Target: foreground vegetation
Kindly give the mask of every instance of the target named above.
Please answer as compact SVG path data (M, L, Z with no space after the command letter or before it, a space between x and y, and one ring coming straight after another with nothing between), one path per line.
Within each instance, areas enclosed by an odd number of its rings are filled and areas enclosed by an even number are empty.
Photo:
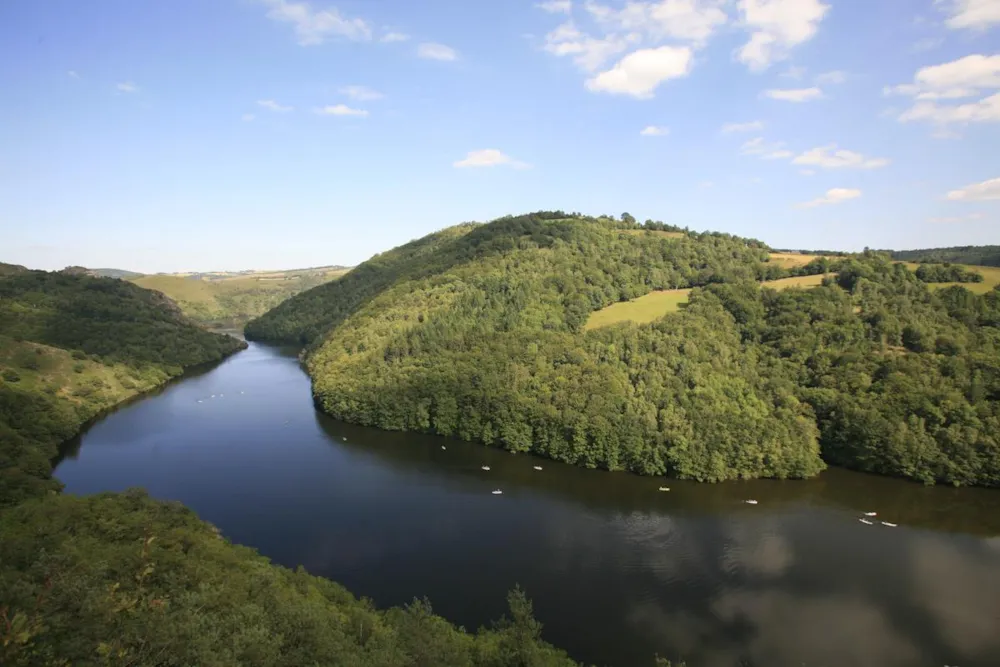
M249 337L308 344L307 361L317 403L336 418L387 429L424 431L545 456L584 466L713 481L755 477L800 478L814 476L828 463L928 482L1000 486L1000 291L976 295L959 286L933 290L905 266L877 253L773 263L763 242L720 234L696 234L654 223L645 228L670 235L644 233L630 220L575 218L558 211L451 228L378 256L340 281L301 294L246 326ZM597 328L586 326L595 311L661 290L690 289L687 306L666 317L641 324L625 321ZM808 290L761 287L760 281L785 279L815 285ZM672 311L680 301L668 291L661 308Z
M163 296L120 280L96 278L77 273L43 273L3 264L0 274L0 491L0 663L6 667L64 667L68 665L368 665L391 666L442 665L572 665L566 655L542 642L527 599L519 590L509 596L510 616L473 635L432 614L428 602L416 602L405 609L378 610L331 581L272 565L251 549L236 546L221 538L218 531L178 504L153 501L140 491L80 498L60 495L49 465L60 442L74 435L88 418L195 365L220 359L245 345L236 339L207 332L187 319Z
M340 277L350 269L335 266L285 271L262 272L132 275L127 278L141 287L161 292L174 300L188 317L209 328L240 328L249 320L263 314L291 296Z

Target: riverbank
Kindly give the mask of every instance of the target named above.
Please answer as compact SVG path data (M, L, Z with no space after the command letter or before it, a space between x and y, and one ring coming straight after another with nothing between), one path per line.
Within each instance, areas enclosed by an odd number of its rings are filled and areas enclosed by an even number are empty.
M901 667L922 662L989 666L999 646L985 620L1000 615L1000 495L988 489L936 487L833 468L808 481L760 480L705 484L591 470L437 436L376 430L335 421L314 410L309 382L293 351L251 343L250 348L207 373L190 377L95 424L55 473L70 494L90 495L142 486L156 499L181 501L236 543L251 546L276 563L326 577L383 609L427 595L439 615L470 630L508 613L503 596L519 584L531 598L544 638L587 664L651 666L654 653L698 667L731 667L735 665L848 664L860 667Z

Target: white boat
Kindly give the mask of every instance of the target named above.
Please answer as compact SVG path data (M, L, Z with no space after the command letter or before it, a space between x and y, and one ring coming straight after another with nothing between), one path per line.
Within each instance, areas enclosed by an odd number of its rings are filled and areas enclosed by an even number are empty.
M867 525L873 525L873 522L863 518L858 520L860 521L860 522Z
M500 495L504 492L501 491L503 490L497 489L491 492L494 495Z
M882 525L889 527L897 527L897 524L884 521L881 521Z
M758 501L753 499L749 499L744 501L747 504L753 505L757 505L758 503Z
M441 448L442 450L446 450L446 446L443 446L442 444Z
M197 402L198 403L202 403L203 401L202 399L198 399Z
M533 466L533 469L537 471L539 471L543 470L542 466Z
M865 511L864 516L868 517L872 517L877 516L877 512L866 512Z
M658 490L662 492L666 492L670 491L670 488L661 486Z
M490 466L485 466L485 465L480 468L485 471L489 471L491 470Z

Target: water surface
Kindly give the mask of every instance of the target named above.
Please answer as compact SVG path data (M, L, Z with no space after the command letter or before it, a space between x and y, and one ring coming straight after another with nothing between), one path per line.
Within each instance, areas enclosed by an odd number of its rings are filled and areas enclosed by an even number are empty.
M1000 661L1000 491L930 487L833 469L806 483L766 481L704 485L591 471L436 437L378 431L339 423L314 411L308 382L292 352L253 344L212 370L189 376L100 420L71 445L55 473L69 492L81 494L143 486L155 497L182 501L236 542L254 546L274 561L332 578L385 607L427 596L438 614L472 629L502 615L506 591L519 583L531 597L545 637L584 662L619 666L651 665L654 653L700 667L743 665L794 666L999 665ZM865 511L879 512L873 526L858 521Z

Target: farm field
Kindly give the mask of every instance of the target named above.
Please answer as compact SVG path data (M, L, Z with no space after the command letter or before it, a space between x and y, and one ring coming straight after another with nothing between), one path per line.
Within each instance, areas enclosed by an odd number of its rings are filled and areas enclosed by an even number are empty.
M619 302L592 313L584 327L586 331L625 321L629 321L639 324L651 322L669 313L677 312L688 300L691 289L655 291L627 302ZM825 275L817 275L794 277L765 282L763 285L777 290L792 288L808 288L820 285Z
M961 286L976 294L986 294L995 288L1000 282L1000 267L982 266L975 265L955 264L967 270L977 272L983 275L984 281L980 283L931 283L929 286L933 289L942 289L953 286ZM911 271L915 271L921 264L910 262L903 262Z
M184 313L201 324L212 327L240 326L247 321L266 312L291 296L339 277L350 269L341 267L321 267L308 269L235 273L163 274L146 275L130 280L141 287L161 292L175 301Z

